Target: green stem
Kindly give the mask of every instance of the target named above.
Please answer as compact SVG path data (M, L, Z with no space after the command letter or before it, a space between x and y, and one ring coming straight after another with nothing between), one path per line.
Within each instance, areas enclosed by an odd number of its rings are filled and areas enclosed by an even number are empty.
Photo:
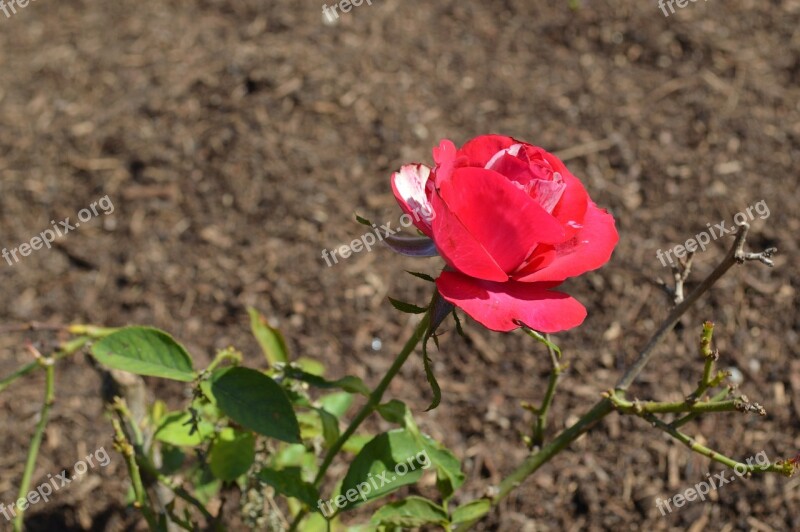
M76 324L68 327L67 331L74 335L78 335L87 336L93 339L102 339L122 329L118 328L111 328L80 324Z
M169 489L177 496L198 509L211 525L215 518L205 507L202 503L170 478L161 473L146 454L143 447L143 436L125 401L119 398L111 405L113 410L119 417L120 427L125 440L129 440L123 427L127 427L130 434L131 445L134 455L134 459L140 469L153 479L155 479Z
M678 428L692 421L701 415L700 413L690 413L671 422L670 425L674 428ZM725 400L731 393L732 389L727 387L721 391L710 399L709 402L716 402Z
M81 336L64 343L60 347L50 358L54 361L57 361L74 354L85 346L91 339L85 336ZM7 377L0 380L0 393L7 388L14 382L20 378L25 376L42 367L46 367L46 364L40 359L27 364L16 371Z
M544 441L544 434L546 429L548 413L553 401L557 385L564 368L560 364L552 347L548 346L548 350L551 359L552 367L548 382L548 386L541 407L537 411L537 418L531 442L533 446L540 446Z
M599 402L587 413L574 424L560 433L556 438L526 459L518 468L502 481L492 501L492 506L496 505L527 478L553 457L563 450L579 437L590 429L598 422L614 410L612 403L608 399L604 399Z
M46 379L44 403L41 410L40 418L30 444L28 455L18 496L18 500L26 498L29 491L31 481L43 436L49 417L50 411L54 402L55 394L55 374L54 361L51 359L45 362L46 368ZM15 532L21 532L23 529L23 519L24 511L18 508L13 527Z
M661 420L653 414L645 413L641 417L650 423L668 434L685 445L692 451L731 468L743 468L744 472L742 474L754 472L777 472L790 476L793 470L792 465L787 463L771 464L766 466L745 464L732 459L697 442L694 438L679 431L675 428Z
M215 518L198 499L193 496L180 485L175 482L174 480L159 472L155 466L145 457L137 455L137 460L140 464L141 469L148 475L156 479L174 493L178 497L196 508L210 524L214 522Z
M633 383L649 363L655 352L655 348L673 329L685 312L735 264L748 260L748 256L742 252L749 226L744 224L738 227L734 243L721 263L677 306L670 313L617 383L614 389L624 393ZM614 411L614 404L607 398L603 398L574 424L563 431L551 442L529 457L508 476L501 483L497 492L492 501L492 506L496 506L504 498L545 463L598 423L603 418ZM472 520L459 527L461 531L467 529L478 520Z
M143 484L139 467L136 458L136 453L132 444L128 441L119 419L112 419L115 432L115 445L117 450L121 453L125 460L134 491L135 497L134 506L142 512L149 525L151 530L158 530L157 521L151 507Z
M685 401L673 402L657 402L653 401L641 402L636 401L632 402L620 397L617 392L612 391L606 395L612 402L617 410L622 413L635 415L673 413L693 413L698 414L714 412L729 412L742 410L742 405L747 404L740 399L734 399L726 401L714 401L696 402L694 403Z
M430 323L432 311L428 311L419 324L386 374L375 389L370 395L366 403L355 416L347 428L334 443L327 452L319 469L313 483L316 487L320 485L333 460L345 444L369 415L371 415L380 404L384 394L395 377L424 336ZM292 531L296 530L302 520L308 513L308 509L303 509L296 516L289 530Z
M236 364L240 364L242 361L242 355L237 351L231 349L227 349L222 351L218 352L214 359L211 363L206 369L204 373L211 374L218 366L218 365L226 360L230 360Z

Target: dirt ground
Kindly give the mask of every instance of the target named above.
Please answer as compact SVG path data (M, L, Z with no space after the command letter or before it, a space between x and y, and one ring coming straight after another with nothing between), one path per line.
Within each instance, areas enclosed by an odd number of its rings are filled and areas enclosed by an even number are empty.
M575 10L567 0L406 1L373 0L325 24L321 3L307 0L120 0L109 2L39 0L0 20L0 247L13 248L107 195L114 206L64 237L57 248L37 251L14 265L0 261L0 325L37 321L152 325L173 332L199 361L234 343L258 363L257 346L248 333L246 306L253 305L282 326L294 353L325 360L332 376L355 374L375 384L414 326L390 307L387 296L423 303L429 286L403 273L408 268L435 274L442 261L399 258L380 248L327 267L320 255L363 234L352 213L396 225L400 213L387 183L391 172L406 161L430 162L430 149L441 137L460 142L489 131L516 136L562 154L597 203L614 213L622 240L605 268L569 282L568 290L590 309L585 325L556 337L571 365L555 402L552 432L572 422L611 385L668 312L669 301L655 281L671 277L656 254L763 200L771 215L753 220L752 248L779 247L774 270L753 263L734 270L686 316L634 388L637 398L677 399L691 391L701 368L695 350L701 321L714 320L723 366L741 370L743 392L766 407L769 416L710 415L686 429L713 447L743 460L763 450L772 461L800 452L800 376L797 211L800 158L800 0L691 2L666 18L654 1L580 0ZM671 497L721 470L637 419L613 415L526 482L477 528L484 530L800 530L800 480L771 476L740 480L662 517L653 499ZM389 392L413 405L423 428L462 457L469 480L463 495L472 498L510 472L526 456L521 437L533 420L519 402L541 400L549 363L544 351L521 334L497 335L467 321L470 342L446 333L434 365L445 395L439 409L424 414L430 395L419 358L413 358ZM82 354L60 365L54 411L33 482L100 448L111 449L112 434L99 397L100 381ZM124 530L136 527L137 515L125 509L126 473L118 454L109 464L30 512L29 530ZM0 394L0 502L13 502L41 401L43 377L40 373ZM0 377L27 361L23 341L53 339L46 334L7 334L0 337ZM690 288L721 258L731 239L723 236L697 257ZM154 391L177 407L186 401L183 388L153 384ZM342 462L331 471L331 479L345 475Z

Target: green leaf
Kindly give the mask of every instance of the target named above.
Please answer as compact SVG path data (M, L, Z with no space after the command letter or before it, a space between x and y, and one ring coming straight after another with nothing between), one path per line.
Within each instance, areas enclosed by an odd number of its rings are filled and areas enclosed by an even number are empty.
M325 372L325 368L324 364L318 361L311 358L305 357L300 357L292 363L296 366L302 370L313 375L324 376Z
M407 428L407 420L406 416L409 414L409 410L406 404L398 400L393 399L386 403L382 404L377 407L377 411L386 421L400 425Z
M210 455L210 468L215 477L229 482L248 472L255 459L255 438L252 433L237 431L231 428L224 428L217 436L211 448Z
M473 501L460 506L453 512L452 517L453 524L468 522L478 519L489 513L491 509L491 502L486 499L482 499Z
M296 367L287 367L285 371L286 376L292 379L307 383L315 387L322 389L342 389L348 392L360 394L366 396L370 395L370 390L359 377L351 376L346 376L335 381L329 381L320 376L308 373Z
M161 446L161 453L162 461L159 472L165 475L172 475L177 473L181 468L186 458L186 454L179 448L168 444Z
M315 475L318 468L316 456L313 450L309 451L304 444L293 444L283 446L270 456L269 465L275 469L285 469L289 467L298 467L308 475L312 477Z
M259 434L290 443L301 443L299 425L291 404L283 388L270 378L262 373L248 368L235 367L227 370L212 383L212 390L218 407L235 422Z
M372 438L372 435L360 434L355 434L348 439L343 446L343 451L354 455L357 455Z
M413 276L429 282L435 282L435 279L431 276L430 275L418 272L409 271L407 270L406 272Z
M461 464L457 457L449 450L428 436L423 435L427 444L426 447L430 462L435 465L437 474L437 488L441 494L445 499L449 499L458 488L464 483L466 478L461 469Z
M372 227L372 224L373 225L371 221L365 218L364 218L357 214L355 214L355 218L358 223L365 226Z
M425 451L425 457L436 467L437 475L437 487L444 498L448 498L464 483L466 478L461 469L461 463L452 452L428 436L421 433L409 408L399 400L392 400L377 407L377 411L385 420L402 425L406 430Z
M345 510L351 509L364 502L380 498L406 485L416 483L430 464L427 458L423 461L418 456L427 456L426 450L408 430L399 429L377 435L363 447L351 464L340 489L341 497L345 497L347 504L337 504Z
M352 394L345 392L335 392L319 398L318 402L320 406L338 418L340 418L345 414L355 400Z
M192 366L192 361L186 349L166 333L157 329L144 327L128 327L109 335L93 345L91 349L92 355L102 364L107 367L140 375L157 377L186 382L191 382L197 378Z
M549 335L543 335L540 333L527 327L523 326L523 330L530 336L546 346L556 352L560 359L562 355L560 348L554 343L549 339Z
M326 444L326 447L330 447L338 440L340 433L338 418L323 408L317 408L316 411L320 418L322 425L322 434Z
M432 501L416 496L411 496L405 499L385 505L373 515L371 522L377 526L418 527L428 525L435 525L444 526L449 524L448 516L444 509Z
M200 418L195 431L192 422L192 415L187 412L174 412L165 416L162 420L154 435L156 440L176 446L188 446L193 447L198 445L214 433L214 425Z
M251 328L253 334L260 345L270 365L273 366L279 363L287 363L289 358L288 352L284 338L281 332L270 326L266 319L254 308L249 307L248 312L250 316Z
M206 504L219 495L222 485L222 481L214 476L208 467L198 465L191 474L191 483L194 487L193 493L202 504Z
M301 430L301 439L305 441L312 440L317 437L321 437L323 433L322 423L319 415L314 412L301 412L296 414Z
M311 484L305 481L302 477L302 470L298 467L290 467L279 470L264 467L258 474L259 480L269 485L279 493L285 496L298 499L311 507L315 508L319 499L319 494L317 489Z
M414 305L410 303L400 301L393 298L389 297L389 300L393 307L402 312L412 314L422 314L426 313L429 309Z
M456 324L456 328L458 335L465 339L468 339L463 329L461 321L458 315L455 306L452 311L452 314L454 318L454 320Z

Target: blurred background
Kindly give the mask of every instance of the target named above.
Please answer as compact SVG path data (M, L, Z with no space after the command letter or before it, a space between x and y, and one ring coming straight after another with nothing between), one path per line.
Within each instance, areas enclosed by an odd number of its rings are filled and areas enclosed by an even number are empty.
M633 389L638 398L678 399L692 390L701 370L696 347L702 321L714 320L722 366L740 370L743 392L766 407L769 417L727 415L704 418L689 429L706 443L742 460L764 450L772 462L800 452L800 360L798 356L798 168L800 164L800 0L692 2L666 17L656 2L595 0L372 1L334 19L324 17L321 3L307 0L120 0L109 2L37 0L0 21L0 247L12 249L108 195L114 212L94 216L57 242L14 263L0 259L0 325L31 322L155 325L172 333L204 364L217 349L236 344L254 365L262 360L248 330L247 305L255 306L283 330L294 353L325 360L333 378L350 372L375 385L415 324L391 308L387 296L420 303L427 300L429 285L402 272L409 269L436 274L442 261L401 258L380 247L328 266L321 255L364 234L353 213L396 226L400 213L387 180L403 162L432 162L430 150L443 137L462 142L489 131L511 135L559 153L597 202L616 217L621 240L609 265L569 283L567 290L590 309L584 326L555 337L571 366L556 398L551 431L567 426L611 386L667 313L671 302L656 282L672 278L655 253L669 248L763 200L771 215L752 221L751 248L779 247L775 270L755 264L736 269L689 313ZM479 530L798 530L798 480L769 476L734 483L663 517L653 499L667 498L722 470L637 420L612 415L514 492ZM470 478L463 495L474 497L509 473L527 454L522 439L533 419L519 402L541 400L550 366L545 350L521 334L493 334L467 320L468 340L444 334L434 365L445 396L438 410L422 413L431 398L419 358L412 358L389 392L413 405L422 428L454 450ZM103 415L99 378L82 354L63 365L57 381L57 398L33 482L112 442L113 433ZM113 453L111 464L30 511L30 530L128 530L138 518L125 508L127 477L122 459ZM0 503L14 501L40 405L44 375L39 373L0 395ZM0 376L30 360L22 344L44 335L29 333L0 336ZM720 260L731 240L724 236L696 257L690 288ZM176 409L187 403L185 388L152 382L152 391ZM342 479L347 467L340 462L329 477Z

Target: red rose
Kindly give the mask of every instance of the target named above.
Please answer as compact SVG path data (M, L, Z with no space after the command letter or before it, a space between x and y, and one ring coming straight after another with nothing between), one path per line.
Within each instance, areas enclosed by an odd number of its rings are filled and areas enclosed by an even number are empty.
M584 319L587 311L576 299L553 289L566 279L600 267L608 261L618 240L614 218L592 202L583 186L555 156L538 147L504 136L488 135L475 138L458 150L451 141L445 140L432 151L436 165L433 169L418 164L405 166L392 176L393 191L403 210L413 217L415 225L431 239L448 266L435 282L442 297L488 328L497 331L510 331L522 324L540 332L556 332L578 326Z

